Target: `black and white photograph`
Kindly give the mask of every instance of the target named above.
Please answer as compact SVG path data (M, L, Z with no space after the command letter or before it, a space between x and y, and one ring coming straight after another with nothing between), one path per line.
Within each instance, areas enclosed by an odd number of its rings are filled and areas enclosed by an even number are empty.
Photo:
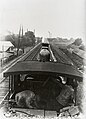
M86 9L86 0L0 0L0 119L86 119L86 83L85 79L86 75L86 46L85 48L86 40L86 33L85 29L86 23L86 17L85 13Z

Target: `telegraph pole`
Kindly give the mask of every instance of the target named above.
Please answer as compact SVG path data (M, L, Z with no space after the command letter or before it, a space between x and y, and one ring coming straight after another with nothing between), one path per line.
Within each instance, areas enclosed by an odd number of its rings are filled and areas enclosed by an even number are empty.
M18 55L18 54L20 46L20 39L21 35L20 37L21 33L21 26L20 26L18 39L17 51L17 57Z
M23 35L23 25L22 28L22 42L24 40ZM24 47L22 43L22 48L24 54Z
M34 30L34 36L35 34L35 28Z

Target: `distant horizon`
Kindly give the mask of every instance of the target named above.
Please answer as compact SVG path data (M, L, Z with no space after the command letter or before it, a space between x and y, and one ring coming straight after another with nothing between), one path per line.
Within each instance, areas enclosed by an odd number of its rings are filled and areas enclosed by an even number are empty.
M67 37L62 37L58 36L56 37L43 37L45 38L60 38L69 40L74 39L78 39L79 38L83 40L83 38L79 37L74 37L76 38L70 37L71 38ZM5 37L8 35L11 35L9 34L4 34L6 35L1 35L0 37L0 41L5 41ZM43 36L34 36L37 37L41 37ZM13 33L16 35L19 35L17 34Z

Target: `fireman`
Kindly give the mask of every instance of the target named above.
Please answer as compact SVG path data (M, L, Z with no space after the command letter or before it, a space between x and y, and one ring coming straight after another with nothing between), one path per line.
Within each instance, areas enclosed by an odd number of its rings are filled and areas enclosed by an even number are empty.
M68 104L75 104L73 103L74 95L74 90L72 86L71 85L67 85L67 80L63 80L62 82L64 85L59 95L59 96L56 97L57 103L56 107L57 105L57 111L58 111L62 108L68 106L70 105Z

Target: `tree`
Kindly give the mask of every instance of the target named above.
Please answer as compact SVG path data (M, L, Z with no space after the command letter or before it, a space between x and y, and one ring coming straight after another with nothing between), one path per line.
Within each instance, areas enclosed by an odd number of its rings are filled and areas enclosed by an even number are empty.
M20 48L21 49L24 51L24 47L33 46L35 45L35 37L34 32L30 31L25 32L24 36L23 33L23 28L22 26L22 30L20 26L19 33L19 34L14 35L16 34L11 34L11 32L9 32L10 34L9 36L8 34L5 38L6 41L10 41L14 46L16 49L17 47L17 56Z
M77 46L81 45L82 41L82 40L83 39L77 38L73 44L77 45Z
M32 31L29 31L25 32L25 37L26 41L28 44L29 45L33 45L31 46L35 45L35 36L33 32Z
M22 43L21 38L19 35L11 34L13 35L7 35L5 38L6 41L10 41L14 46L16 49L17 47L17 56L19 51L19 50L21 47L21 41Z

